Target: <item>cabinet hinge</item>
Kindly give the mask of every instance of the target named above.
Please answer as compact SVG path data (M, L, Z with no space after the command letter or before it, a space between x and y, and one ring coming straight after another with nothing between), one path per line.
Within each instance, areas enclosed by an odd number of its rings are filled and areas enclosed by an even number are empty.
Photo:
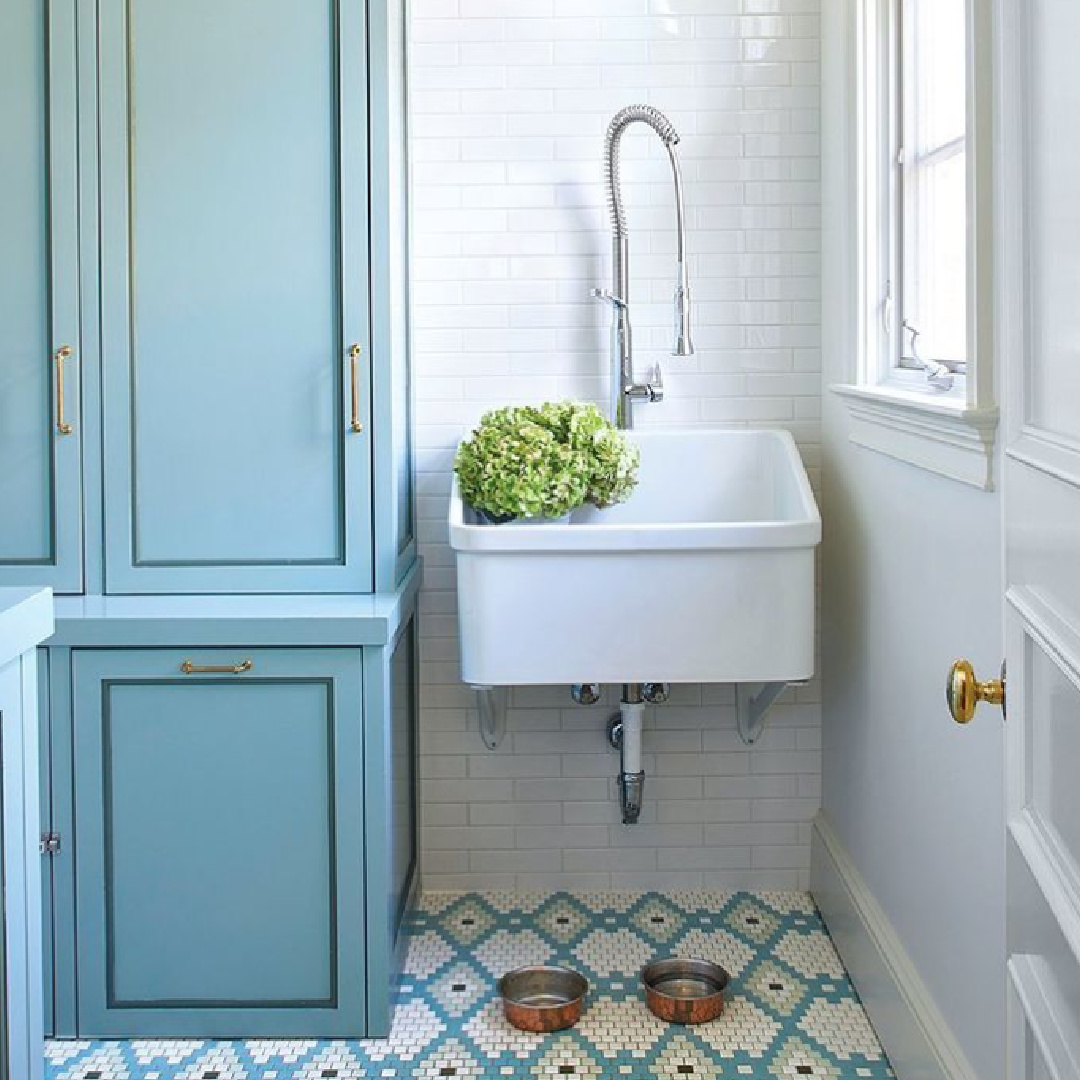
M56 856L61 852L61 835L57 832L49 832L41 834L40 845L40 851L42 855Z

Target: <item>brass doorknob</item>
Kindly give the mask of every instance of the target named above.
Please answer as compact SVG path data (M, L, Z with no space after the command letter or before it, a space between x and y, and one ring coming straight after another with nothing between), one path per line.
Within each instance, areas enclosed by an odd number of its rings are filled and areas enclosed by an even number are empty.
M973 720L978 702L986 702L1004 707L1006 698L1006 687L1003 671L1002 678L981 682L977 680L973 667L969 661L961 659L955 662L950 669L946 687L946 698L951 715L958 724L966 724Z

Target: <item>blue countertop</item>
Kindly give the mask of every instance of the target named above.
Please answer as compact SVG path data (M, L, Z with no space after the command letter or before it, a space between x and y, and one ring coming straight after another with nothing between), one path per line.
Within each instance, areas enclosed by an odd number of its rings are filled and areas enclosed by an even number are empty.
M36 647L53 633L54 625L52 592L48 589L18 588L0 588L0 668L20 655Z
M56 632L49 645L73 647L144 646L180 646L211 639L217 645L282 646L350 646L381 645L391 641L420 585L419 562L393 593L324 595L254 595L104 596L61 597L56 600Z

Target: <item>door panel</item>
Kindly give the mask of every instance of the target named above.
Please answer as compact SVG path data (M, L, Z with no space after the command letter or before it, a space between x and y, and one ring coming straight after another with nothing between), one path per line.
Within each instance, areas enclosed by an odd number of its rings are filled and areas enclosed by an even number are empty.
M45 0L6 5L0 16L0 143L5 149L0 180L0 327L0 554L0 585L49 585L62 592L81 591L81 443L78 334L75 145L75 71L73 6L54 4L47 19ZM73 430L65 436L56 426L53 352L65 344L74 351L64 365L66 412Z
M105 356L107 588L111 591L363 591L371 588L368 379L361 359L360 433L352 431L350 344L368 345L363 6L358 0L194 0L180 5L164 0L107 0L101 5L104 352Z
M1030 635L1025 633L1024 679L1025 683L1024 707L1029 711L1024 726L1027 739L1027 813L1055 852L1063 874L1080 884L1080 786L1076 782L1076 762L1080 761L1080 691L1076 682L1077 675L1063 667L1063 660Z
M419 856L417 769L417 637L416 622L413 618L400 638L391 659L391 796L390 890L391 938L396 942L409 897Z
M1030 864L1018 853L1025 841L1021 838L1010 854L1010 881L1013 922L1013 949L1008 964L1010 1043L1012 1050L1009 1075L1036 1078L1048 1075L1058 1080L1074 1080L1080 1068L1080 1029L1075 1025L1080 1006L1080 975L1057 916L1047 903L1045 893L1030 871Z
M347 650L262 650L243 654L252 666L236 673L184 672L184 662L226 669L239 662L235 651L80 651L74 653L78 926L80 938L79 1030L94 1035L158 1035L361 1034L364 1022L360 654Z
M37 811L38 789L38 742L35 698L37 686L36 659L32 652L0 668L0 873L3 881L0 929L3 991L0 995L0 1016L2 1051L0 1078L14 1080L41 1080L44 1074L41 951L41 892L35 864L40 825Z
M1080 186L1080 145L1074 137L1076 117L1080 111L1080 84L1075 75L1075 46L1080 37L1080 7L1070 0L1041 0L1030 5L1028 28L1030 87L1027 110L1030 153L1028 184L1031 319L1032 351L1029 358L1027 418L1032 425L1057 435L1080 439L1080 413L1075 406L1080 394L1080 308L1075 301L1075 284L1080 278L1080 204L1075 195Z
M5 768L9 755L7 730L22 724L21 705L21 689L17 665L10 665L0 670L0 1080L11 1080L11 1047L9 1011L11 1004L8 986L11 973L6 929L10 921L7 909L7 897L12 884L9 880L7 865L12 843L5 810L8 786L5 782Z
M1073 0L998 0L998 115L995 165L999 202L997 216L997 353L1003 358L1006 390L1005 560L1008 715L1006 726L1007 878L1007 947L1010 981L1009 1080L1073 1080L1080 1075L1080 833L1075 773L1080 713L1080 433L1075 402L1080 391L1077 308L1073 283L1080 274L1080 218L1073 188L1080 177L1080 155L1071 134L1078 104L1075 60L1068 48L1080 30L1080 14Z

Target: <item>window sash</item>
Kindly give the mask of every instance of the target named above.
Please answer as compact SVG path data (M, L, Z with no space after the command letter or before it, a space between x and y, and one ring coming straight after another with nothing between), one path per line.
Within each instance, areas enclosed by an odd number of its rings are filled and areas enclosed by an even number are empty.
M928 373L926 361L935 361L959 376L966 373L970 342L966 310L967 262L966 222L961 256L964 262L962 334L964 346L952 355L937 355L945 350L932 346L916 356L908 326L915 325L916 291L913 275L917 272L919 247L928 244L926 210L931 197L942 190L940 177L961 158L964 189L964 214L970 215L966 180L968 143L966 114L968 79L964 77L963 126L958 135L943 124L938 132L929 134L930 123L920 122L919 79L914 52L917 35L918 0L887 0L887 118L883 123L884 167L889 178L886 289L883 310L886 377L925 382ZM943 234L933 237L940 242Z

